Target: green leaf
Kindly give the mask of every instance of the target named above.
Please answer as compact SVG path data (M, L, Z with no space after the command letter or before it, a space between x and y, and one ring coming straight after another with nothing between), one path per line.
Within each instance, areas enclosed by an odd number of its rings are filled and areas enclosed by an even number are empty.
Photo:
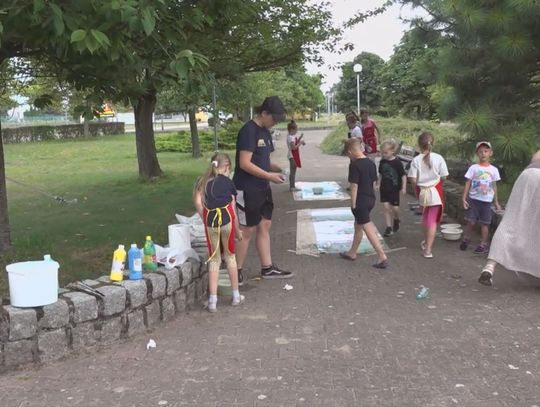
M186 49L181 51L177 54L177 57L178 59L183 58L188 58L192 56L193 54L192 50Z
M63 16L63 13L59 6L51 2L50 7L55 15L61 17Z
M88 33L84 30L80 29L73 32L72 31L71 37L71 41L72 43L76 42L80 42L84 40L86 38L87 34Z
M55 15L53 18L53 24L56 32L59 36L63 34L65 29L65 25L64 24L63 19Z
M142 22L143 28L147 36L150 36L153 31L154 31L156 22L155 17L152 12L150 8L147 8L143 10L142 15Z
M178 60L170 62L170 66L171 70L180 78L185 78L187 77L188 69L187 64L186 66L185 60Z
M39 12L45 8L45 4L43 0L34 0L34 14L38 13Z
M97 30L91 29L90 32L91 34L98 43L102 46L110 46L111 44L109 39L106 34L102 32Z
M89 52L93 54L98 48L99 50L100 45L97 41L93 36L86 36L85 41L85 45Z

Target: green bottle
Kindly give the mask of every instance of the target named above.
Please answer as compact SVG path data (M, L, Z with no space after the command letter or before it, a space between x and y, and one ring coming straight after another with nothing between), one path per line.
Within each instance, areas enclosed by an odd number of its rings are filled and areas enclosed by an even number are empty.
M150 236L146 236L146 239L143 250L143 270L151 272L157 270L157 265L156 250L153 242Z

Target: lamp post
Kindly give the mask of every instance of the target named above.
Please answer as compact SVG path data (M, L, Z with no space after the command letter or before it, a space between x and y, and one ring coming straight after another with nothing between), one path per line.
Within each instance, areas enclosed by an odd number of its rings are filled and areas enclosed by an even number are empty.
M357 114L360 114L360 74L362 71L362 65L358 63L353 66L353 70L356 74L357 84Z

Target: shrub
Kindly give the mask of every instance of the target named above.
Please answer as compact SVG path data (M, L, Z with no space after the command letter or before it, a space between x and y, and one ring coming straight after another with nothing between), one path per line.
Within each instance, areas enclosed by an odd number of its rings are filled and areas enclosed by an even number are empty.
M191 134L187 131L183 130L176 133L163 135L156 137L156 148L158 152L173 152L192 153ZM243 124L240 122L234 122L218 130L218 146L219 150L231 150L235 148L238 132ZM199 140L202 153L214 151L214 133L212 128L207 130L199 131Z
M381 141L392 139L396 140L398 143L402 141L407 145L416 147L418 135L424 131L430 131L435 135L436 146L435 150L447 156L457 156L454 146L463 139L455 127L451 125L438 124L433 122L413 120L402 118L380 118L375 118L381 133ZM341 154L343 147L342 141L346 139L348 130L344 123L334 129L325 139L321 145L323 152L330 154Z

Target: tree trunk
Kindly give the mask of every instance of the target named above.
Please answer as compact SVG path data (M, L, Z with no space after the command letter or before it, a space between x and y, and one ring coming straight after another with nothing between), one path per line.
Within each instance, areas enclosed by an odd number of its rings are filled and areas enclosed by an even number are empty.
M196 108L189 108L189 119L191 136L192 146L192 154L195 159L201 157L201 152L199 138L197 123L196 116Z
M88 137L90 136L89 129L89 122L87 118L84 118L83 125L83 135L84 137Z
M155 90L151 90L138 98L134 106L135 127L137 152L139 175L145 178L152 178L159 177L162 173L158 160L156 151L153 124L153 115L156 103L156 94Z
M11 246L10 229L8 213L7 194L4 157L1 123L0 124L0 254L6 252Z

